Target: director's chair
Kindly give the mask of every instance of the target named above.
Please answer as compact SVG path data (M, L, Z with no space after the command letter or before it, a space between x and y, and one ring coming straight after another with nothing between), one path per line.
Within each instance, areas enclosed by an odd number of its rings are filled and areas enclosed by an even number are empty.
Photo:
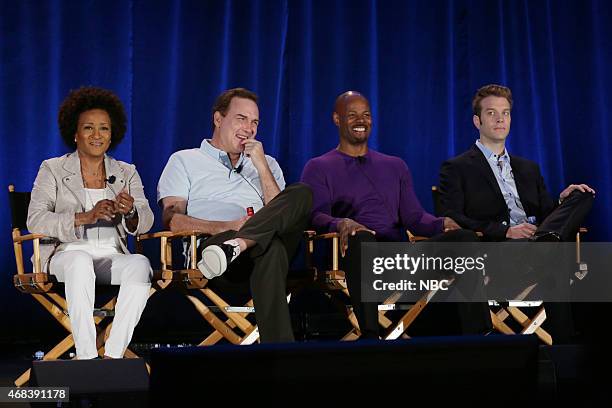
M319 287L325 291L337 291L341 292L350 299L350 294L346 282L345 271L339 270L339 258L340 254L339 243L339 234L335 232L330 233L318 234L314 231L305 231L307 268L314 270L314 278ZM389 296L385 301L378 305L378 315L379 325L384 329L383 340L392 340L400 338L408 339L410 337L406 332L410 326L421 313L437 292L437 288L425 292L415 304L401 304L397 303L401 296L402 292L396 292ZM351 330L340 339L344 341L356 340L362 335L359 326L354 310L336 297L331 297L339 310L343 311L352 326ZM330 269L319 271L314 262L315 242L323 240L331 242L331 262ZM393 310L406 310L395 322L386 315ZM413 243L427 239L422 237L415 236L407 231L409 242Z
M546 330L541 327L547 317L544 302L540 301L526 301L524 300L535 287L536 283L528 286L515 296L515 299L505 302L500 302L496 300L489 300L490 311L493 327L498 332L509 335L514 334L536 334L541 341L548 345L552 345L553 341L552 337ZM588 265L581 258L580 248L581 236L587 232L587 228L581 227L576 234L576 258L577 270L574 274L576 279L581 280L588 274ZM441 215L440 194L437 186L431 187L433 201L436 215ZM513 322L507 319L512 316Z
M197 249L199 239L205 238L206 234L196 231L173 232L169 231L162 231L154 233L140 235L137 239L140 246L144 240L159 239L160 243L160 261L161 269L153 273L162 280L180 291L190 302L203 319L212 327L213 331L197 345L202 346L213 345L223 340L236 345L249 345L259 341L259 332L254 319L255 309L251 297L241 306L232 305L218 293L224 289L215 287L203 275L197 267ZM175 268L173 263L172 244L175 240L184 242L189 251L182 268ZM290 301L291 293L286 300Z
M58 282L54 275L42 271L40 255L40 244L55 244L55 239L39 234L22 233L27 231L26 223L30 198L30 192L16 192L13 185L8 185L11 214L13 250L16 262L17 274L13 276L13 283L16 289L33 297L69 334L44 355L43 360L52 360L60 358L74 347L74 343L66 300L63 294L63 283ZM110 318L114 316L114 309L117 298L114 296L99 308L94 309L94 322L96 326L98 355L104 356L104 344L110 333L112 322ZM32 242L33 252L33 272L26 272L23 256L23 246L24 242ZM15 385L21 387L29 381L30 375L29 369L15 380ZM125 358L137 358L137 354L126 348ZM152 284L150 295L156 292L157 288Z

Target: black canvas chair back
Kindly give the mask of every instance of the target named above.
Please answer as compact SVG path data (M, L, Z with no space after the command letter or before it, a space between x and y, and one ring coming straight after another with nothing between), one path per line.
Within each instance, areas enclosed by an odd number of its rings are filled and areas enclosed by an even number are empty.
M16 192L13 185L9 185L9 199L11 214L11 225L13 229L25 230L27 229L26 225L28 210L28 205L29 207L31 192Z

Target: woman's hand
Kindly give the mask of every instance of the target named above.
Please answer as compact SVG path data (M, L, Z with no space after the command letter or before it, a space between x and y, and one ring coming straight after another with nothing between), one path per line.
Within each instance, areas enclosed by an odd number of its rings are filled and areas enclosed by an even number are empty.
M116 197L114 201L115 207L115 213L119 213L125 216L126 215L131 212L133 208L134 198L125 191L121 191Z
M103 220L110 221L114 218L116 213L115 209L116 203L111 200L105 199L97 202L93 208L89 211L83 213L79 213L75 214L75 226L83 225L94 224L101 219Z

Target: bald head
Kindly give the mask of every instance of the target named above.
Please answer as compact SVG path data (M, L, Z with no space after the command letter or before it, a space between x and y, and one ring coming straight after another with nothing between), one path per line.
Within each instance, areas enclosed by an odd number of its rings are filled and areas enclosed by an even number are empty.
M347 91L337 97L334 107L333 120L335 124L339 128L340 144L359 145L366 145L371 131L372 121L369 102L363 95L355 91Z
M360 93L356 91L346 91L337 97L334 106L334 112L340 114L346 107L346 106L351 100L360 99L364 100L369 107L369 101Z

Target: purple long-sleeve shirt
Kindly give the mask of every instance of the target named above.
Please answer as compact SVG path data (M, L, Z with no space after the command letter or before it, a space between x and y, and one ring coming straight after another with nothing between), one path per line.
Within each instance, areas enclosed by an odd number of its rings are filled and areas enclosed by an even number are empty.
M430 237L443 231L443 218L435 217L424 210L414 192L411 173L404 161L397 157L390 156L371 150L364 156L356 158L335 150L331 150L323 155L312 159L305 166L300 180L309 185L313 192L313 202L312 225L320 232L336 231L337 223L344 218L349 218L375 231L379 240L398 241L405 240L407 228L413 234Z

